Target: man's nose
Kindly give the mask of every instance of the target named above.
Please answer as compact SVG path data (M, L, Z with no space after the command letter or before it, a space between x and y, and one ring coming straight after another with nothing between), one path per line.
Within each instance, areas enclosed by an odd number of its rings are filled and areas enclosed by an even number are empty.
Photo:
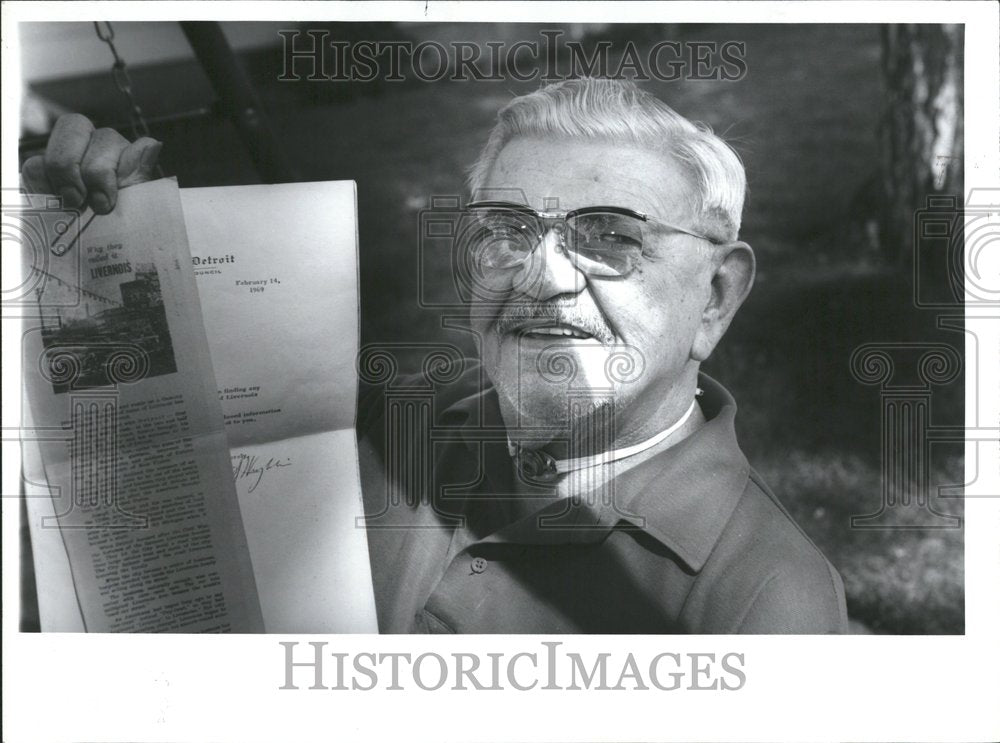
M561 294L575 294L580 292L586 283L586 279L583 273L577 269L565 251L561 228L555 225L543 235L533 252L521 267L514 280L514 288L523 294L538 300L545 300Z

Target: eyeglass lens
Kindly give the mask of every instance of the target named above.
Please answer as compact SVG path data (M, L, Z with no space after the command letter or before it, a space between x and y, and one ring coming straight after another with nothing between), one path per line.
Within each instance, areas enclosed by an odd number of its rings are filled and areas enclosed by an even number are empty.
M642 254L643 232L641 220L628 215L611 212L589 211L580 214L572 215L559 223L566 226L562 233L562 245L577 268L588 275L614 277L624 276L632 271ZM543 219L515 209L490 208L470 210L476 221L469 247L473 252L473 259L484 269L504 269L516 267L526 261L548 230Z

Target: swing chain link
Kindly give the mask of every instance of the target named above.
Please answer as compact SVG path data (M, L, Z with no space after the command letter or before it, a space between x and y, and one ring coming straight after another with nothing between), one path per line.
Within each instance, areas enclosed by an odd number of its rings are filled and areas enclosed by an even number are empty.
M100 40L107 44L112 54L114 61L111 68L111 74L113 83L128 103L132 132L136 140L141 136L150 137L149 129L141 108L136 101L133 94L131 80L125 63L114 43L115 33L110 21L94 22L95 33Z

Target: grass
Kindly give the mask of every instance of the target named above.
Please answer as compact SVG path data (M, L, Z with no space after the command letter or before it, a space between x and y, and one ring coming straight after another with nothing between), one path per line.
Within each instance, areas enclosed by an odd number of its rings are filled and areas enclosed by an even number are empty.
M880 507L881 471L854 455L810 454L794 449L779 458L772 456L757 463L762 475L777 492L796 519L838 569L844 582L850 618L872 632L949 634L964 631L964 569L962 529L902 529L883 530L850 528L850 517L870 514ZM937 484L962 482L962 459L954 457L932 472L931 481ZM934 520L918 509L906 510L903 525L910 527L934 524ZM962 500L937 499L933 503L938 510L962 516Z

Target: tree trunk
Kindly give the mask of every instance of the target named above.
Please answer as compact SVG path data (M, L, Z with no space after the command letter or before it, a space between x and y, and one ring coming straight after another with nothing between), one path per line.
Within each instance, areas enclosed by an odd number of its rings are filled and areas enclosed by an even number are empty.
M882 252L887 261L901 267L909 264L915 248L913 227L915 211L926 206L928 196L954 194L960 207L963 202L963 28L957 24L937 25L895 24L882 28L882 57L887 103L880 134L882 186L885 202L880 232Z

